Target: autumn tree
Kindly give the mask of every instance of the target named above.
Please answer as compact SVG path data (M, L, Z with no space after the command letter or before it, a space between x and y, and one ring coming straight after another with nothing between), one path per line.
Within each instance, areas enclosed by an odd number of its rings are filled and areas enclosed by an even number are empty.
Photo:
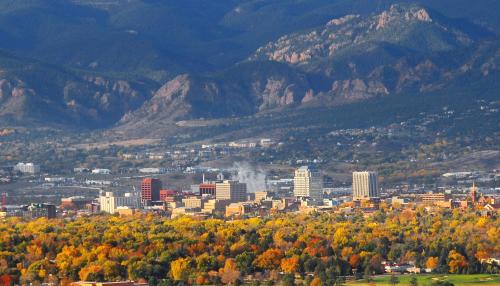
M174 280L179 281L185 281L189 278L190 272L190 266L191 260L188 258L177 258L179 259L173 261L171 264L171 274Z
M426 268L430 269L432 271L436 269L438 267L439 263L439 258L437 257L429 257L426 262Z
M255 253L246 251L235 257L236 263L238 268L242 273L247 274L253 272L254 267L253 265L255 257Z
M152 265L142 260L138 260L140 261L134 261L129 264L127 269L128 277L129 279L134 280L145 279L151 276L152 274L153 268L152 270Z
M269 270L277 269L280 265L283 255L281 251L277 249L268 249L256 258L254 262L255 266L260 267L258 268Z
M361 260L360 256L358 254L354 254L350 256L349 261L350 266L354 269L357 269L360 264Z
M294 257L287 258L283 258L281 262L281 268L283 271L283 272L292 274L299 271L300 264L300 258L297 256L292 256Z
M104 272L102 266L96 263L92 264L90 264L82 268L79 272L80 279L83 281L104 281Z
M312 286L322 286L323 284L320 278L317 277L313 279L309 285Z
M450 251L450 252L448 256L449 260L448 266L450 267L450 272L453 273L461 273L465 267L466 268L468 265L468 263L465 257L457 251L454 250Z
M221 281L226 284L234 284L240 278L241 274L239 270L237 268L236 263L234 259L227 259L225 263L224 268L219 269L219 276L221 277Z

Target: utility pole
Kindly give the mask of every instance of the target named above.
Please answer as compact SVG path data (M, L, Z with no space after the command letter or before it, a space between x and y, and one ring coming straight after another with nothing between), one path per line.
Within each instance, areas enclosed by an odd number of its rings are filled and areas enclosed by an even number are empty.
M7 202L7 192L6 194L5 192L1 194L1 210L5 211L6 210Z

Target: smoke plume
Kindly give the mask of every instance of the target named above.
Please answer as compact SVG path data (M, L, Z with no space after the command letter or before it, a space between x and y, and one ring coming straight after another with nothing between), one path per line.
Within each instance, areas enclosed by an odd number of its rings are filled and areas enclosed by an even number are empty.
M262 191L266 190L266 173L259 167L253 166L246 162L235 162L232 168L234 173L232 177L239 181L247 184L247 190L249 193L253 193L257 191Z

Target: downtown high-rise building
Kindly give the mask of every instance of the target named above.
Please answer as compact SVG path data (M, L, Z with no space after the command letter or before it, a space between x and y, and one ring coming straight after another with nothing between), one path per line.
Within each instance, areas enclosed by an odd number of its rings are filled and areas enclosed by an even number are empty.
M145 203L153 201L159 201L160 199L160 191L162 187L162 183L159 179L151 178L145 178L141 183L141 200L144 204Z
M366 171L360 172L353 172L353 181L352 186L353 196L353 200L368 200L379 196L378 187L378 175L376 172Z
M228 200L232 202L245 202L247 199L247 187L245 183L241 183L237 181L225 180L216 184L215 196L217 200Z
M313 168L307 166L303 166L295 170L294 179L294 196L304 198L311 198L315 200L321 200L323 196L323 180L321 175L319 171Z

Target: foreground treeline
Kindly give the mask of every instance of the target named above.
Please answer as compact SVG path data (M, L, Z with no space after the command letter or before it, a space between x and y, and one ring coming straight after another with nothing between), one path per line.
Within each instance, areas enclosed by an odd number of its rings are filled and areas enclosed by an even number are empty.
M245 278L264 279L269 280L288 279L293 275L314 274L316 286L321 281L326 285L331 285L341 276L350 275L365 276L384 272L382 262L406 263L413 262L419 267L430 268L439 273L498 273L499 267L493 263L486 263L485 259L500 256L500 220L496 217L480 217L475 212L449 211L427 215L423 209L388 212L380 211L368 219L359 214L344 215L338 214L287 215L264 219L256 218L226 222L214 219L200 221L186 217L172 220L150 216L142 216L123 218L108 216L81 218L71 221L42 219L26 222L15 218L0 222L0 275L4 280L10 277L11 283L34 284L49 282L65 284L71 281L114 281L123 280L148 281L152 284L167 285L175 281L197 284L237 283Z

